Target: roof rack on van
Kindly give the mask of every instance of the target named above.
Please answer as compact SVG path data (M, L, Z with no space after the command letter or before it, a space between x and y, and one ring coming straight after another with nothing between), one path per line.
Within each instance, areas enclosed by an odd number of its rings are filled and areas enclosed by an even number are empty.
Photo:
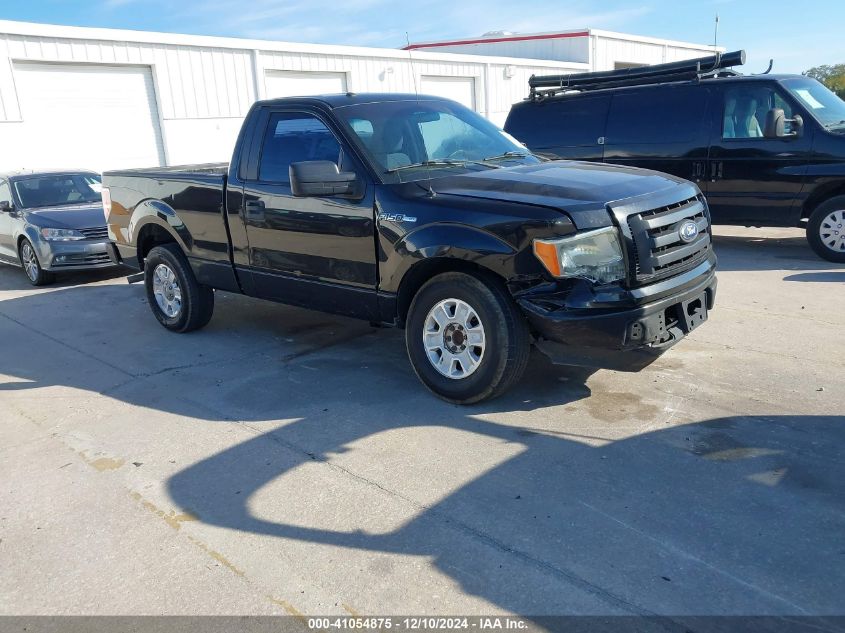
M562 75L538 76L532 75L529 80L530 91L529 99L538 99L572 91L580 92L593 90L701 79L710 77L740 74L727 68L744 64L746 59L745 50L733 51L700 58L640 67Z

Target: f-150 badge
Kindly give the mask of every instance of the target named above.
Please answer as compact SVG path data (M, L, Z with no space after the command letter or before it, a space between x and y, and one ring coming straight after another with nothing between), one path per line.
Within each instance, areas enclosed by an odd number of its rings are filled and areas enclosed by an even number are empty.
M401 222L405 222L412 223L417 221L416 217L407 216L401 213L389 213L383 212L378 215L378 219L382 221Z

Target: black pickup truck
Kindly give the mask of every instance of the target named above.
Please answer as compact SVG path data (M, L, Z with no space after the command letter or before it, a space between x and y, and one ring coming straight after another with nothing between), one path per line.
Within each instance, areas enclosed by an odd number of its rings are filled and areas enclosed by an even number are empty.
M465 404L496 396L518 381L527 365L532 342L558 362L597 367L639 369L705 320L713 305L716 286L708 207L696 185L672 176L628 167L542 160L479 115L449 100L411 95L349 94L256 102L247 116L229 164L105 172L103 196L113 260L143 269L148 300L155 317L169 330L183 333L204 326L212 316L215 288L404 328L408 353L416 374L429 389L448 401Z

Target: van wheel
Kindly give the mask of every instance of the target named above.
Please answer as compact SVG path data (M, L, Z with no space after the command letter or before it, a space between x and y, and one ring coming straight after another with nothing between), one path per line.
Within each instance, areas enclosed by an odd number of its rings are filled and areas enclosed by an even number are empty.
M419 290L411 304L406 324L406 345L411 363L417 376L431 391L444 400L457 404L471 404L495 397L503 393L521 378L527 366L530 349L530 337L526 320L505 289L493 280L459 272L451 272L435 276Z
M35 286L42 286L55 282L55 274L43 270L41 266L34 248L28 239L22 239L19 248L19 259L26 275L30 283Z
M154 315L165 328L175 332L184 333L204 327L212 317L214 305L214 293L212 288L198 283L181 249L175 244L166 244L152 248L145 261L145 285L148 301Z
M840 263L845 263L845 196L837 196L819 205L810 216L807 228L807 238L811 247L817 255L829 261Z

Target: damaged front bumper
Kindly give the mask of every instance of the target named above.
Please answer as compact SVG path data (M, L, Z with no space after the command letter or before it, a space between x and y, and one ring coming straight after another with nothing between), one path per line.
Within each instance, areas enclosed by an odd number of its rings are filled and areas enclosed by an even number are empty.
M714 306L717 281L715 274L715 257L711 257L689 271L654 284L617 293L615 303L607 298L549 294L526 294L516 300L526 315L537 339L537 347L557 363L561 364L632 371L642 369L707 319L708 313Z

